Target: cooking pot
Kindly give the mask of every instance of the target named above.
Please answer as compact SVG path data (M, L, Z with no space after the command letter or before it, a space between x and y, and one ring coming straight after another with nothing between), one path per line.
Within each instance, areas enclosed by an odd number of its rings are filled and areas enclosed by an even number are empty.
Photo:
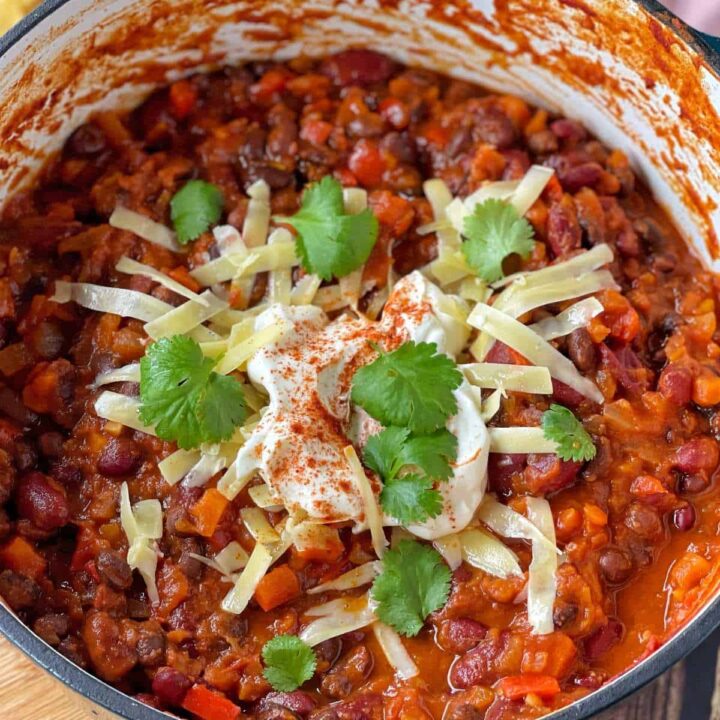
M349 47L366 47L388 53L407 64L422 66L510 93L583 122L600 140L627 153L636 171L673 218L689 247L711 268L720 272L720 55L698 34L651 0L380 0L48 0L0 40L0 205L26 185L75 128L99 109L133 107L158 86L190 72L261 58L287 59L299 54L324 55ZM0 631L36 662L75 691L89 717L161 720L169 716L134 700L70 663L0 604ZM678 633L647 658L600 689L550 717L556 720L587 718L638 689L695 648L720 622L720 599L717 594Z

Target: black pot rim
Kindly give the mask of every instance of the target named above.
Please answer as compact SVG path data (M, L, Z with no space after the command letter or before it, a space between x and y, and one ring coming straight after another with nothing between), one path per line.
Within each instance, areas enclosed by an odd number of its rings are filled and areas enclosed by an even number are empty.
M700 645L720 624L720 596L715 596L686 626L646 659L605 686L549 716L547 720L581 720L588 718L620 701L653 680ZM0 603L0 632L37 664L87 700L100 706L106 710L128 720L168 720L169 715L137 701L74 664L42 640L7 608ZM633 0L640 4L662 24L676 34L676 29L667 23L671 17L685 31L688 44L720 75L720 53L707 42L706 36L677 18L655 0ZM71 0L45 0L38 7L0 38L0 59L44 19Z

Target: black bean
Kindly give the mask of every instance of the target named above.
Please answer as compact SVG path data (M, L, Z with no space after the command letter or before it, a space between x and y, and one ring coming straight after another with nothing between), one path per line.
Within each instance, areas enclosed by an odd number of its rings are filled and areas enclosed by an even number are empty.
M116 552L102 550L97 557L96 564L98 572L102 580L116 590L124 590L130 587L133 579L132 572L126 561Z
M41 593L40 587L32 579L8 569L0 571L0 595L10 606L14 610L26 609L33 606L40 597Z

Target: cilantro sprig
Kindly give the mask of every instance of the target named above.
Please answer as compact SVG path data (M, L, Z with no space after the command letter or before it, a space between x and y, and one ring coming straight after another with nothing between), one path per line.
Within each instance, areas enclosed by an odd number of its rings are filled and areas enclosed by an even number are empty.
M596 454L596 448L591 437L584 428L582 424L568 408L557 404L552 404L548 410L543 413L541 422L544 436L548 439L553 441L558 445L557 454L562 460L585 461L593 459Z
M229 439L235 428L245 420L247 413L242 387L236 379L212 371L218 360L204 357L199 344L190 338L178 335L168 338L163 338L152 344L141 361L140 402L139 416L142 422L155 428L157 435L164 440L177 441L178 446L185 449L194 448L205 442L214 443Z
M442 509L442 499L439 491L433 488L433 480L447 480L453 472L449 463L456 458L457 438L444 428L429 436L412 436L407 428L388 427L379 433L370 437L363 451L363 458L366 465L380 476L383 482L380 501L384 511L404 524L419 522L438 516Z
M315 274L327 281L348 275L366 262L376 242L378 233L378 220L369 208L352 215L345 213L341 184L331 176L325 176L321 181L308 187L303 194L301 209L291 217L275 217L276 221L291 225L297 232L296 248L303 267L307 272Z
M476 205L473 212L465 217L463 231L465 239L462 244L462 251L469 266L486 282L493 282L500 279L504 276L502 264L506 257L515 253L525 258L529 256L533 248L534 230L528 221L519 215L513 206L501 200L489 199Z
M462 375L453 360L443 354L438 353L436 343L418 343L408 341L390 353L383 353L373 362L359 369L355 374L352 385L352 400L385 426L406 427L414 434L429 434L445 426L446 420L457 412L457 402L452 392L462 384Z
M223 205L223 197L221 191L213 184L200 180L192 180L187 183L173 197L170 202L171 212L171 219L179 242L185 244L196 239L213 225L218 222L221 216Z
M263 673L266 679L276 691L285 692L291 692L295 690L312 677L316 668L316 657L314 651L303 641L299 637L292 635L279 635L266 642L262 650L262 656L265 667Z
M402 540L397 547L386 552L382 561L382 571L374 581L371 591L371 595L376 604L375 614L384 622L401 634L407 636L414 636L419 633L427 616L446 604L450 591L451 572L439 554L432 547L409 540Z

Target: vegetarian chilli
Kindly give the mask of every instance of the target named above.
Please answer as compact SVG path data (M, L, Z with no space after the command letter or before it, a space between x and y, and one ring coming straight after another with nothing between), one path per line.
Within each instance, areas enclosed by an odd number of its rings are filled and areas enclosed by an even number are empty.
M619 151L606 148L574 120L361 49L323 59L251 64L176 81L129 114L101 113L75 131L34 188L9 201L0 228L0 595L37 634L69 659L151 706L201 720L378 719L504 720L539 717L592 691L658 648L713 592L717 583L720 433L716 279L694 258Z

